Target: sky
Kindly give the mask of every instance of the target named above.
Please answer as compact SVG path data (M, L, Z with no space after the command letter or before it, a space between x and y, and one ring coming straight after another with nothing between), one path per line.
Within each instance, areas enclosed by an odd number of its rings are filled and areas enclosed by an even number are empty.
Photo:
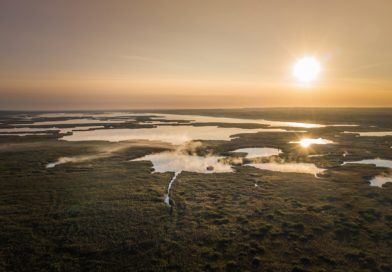
M0 110L119 109L269 107L392 107L392 0L323 0L269 1L257 0L90 0L0 0ZM321 71L318 79L309 84L300 83L292 76L292 67L302 56L313 56L321 63Z

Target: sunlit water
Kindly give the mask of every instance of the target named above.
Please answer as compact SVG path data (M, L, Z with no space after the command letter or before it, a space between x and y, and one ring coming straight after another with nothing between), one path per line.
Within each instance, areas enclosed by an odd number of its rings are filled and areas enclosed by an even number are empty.
M1 134L3 135L7 135L11 136L15 135L19 136L36 135L46 135L51 133L37 133L40 132L56 132L64 134L70 132L77 130L83 131L84 130L96 129L103 128L103 126L81 126L79 127L75 126L77 127L63 128L59 128L55 127L49 128L35 128L27 127L5 128L0 128L0 133L13 133L11 134Z
M185 125L189 124L188 122L184 122L170 121L160 121L156 120L158 121L150 121L140 122L137 124L146 125L182 125L180 124Z
M177 176L183 171L209 174L207 173L215 173L234 172L230 165L221 163L219 160L222 157L213 156L209 156L205 157L182 154L178 152L163 152L161 153L153 154L149 155L133 160L134 161L150 161L153 165L154 172L162 173L167 172L174 172L174 175L170 181L168 185L167 192L164 197L164 202L170 207L170 193L172 186L175 181Z
M392 182L392 177L378 176L374 177L374 178L370 180L370 186L379 187L381 188L385 183Z
M70 119L66 120L50 121L44 121L34 122L31 124L16 124L13 126L33 126L52 125L59 125L78 124L102 124L109 123L107 124L114 123L123 123L127 121L134 121L134 119L124 120L101 120L84 118L82 119Z
M57 128L59 129L59 133L65 134L66 133L77 131L84 131L93 130L97 129L104 128L104 126L86 126L82 127L78 127L64 128Z
M355 127L359 125L353 124L336 124L326 125L313 123L295 122L277 121L273 121L262 119L228 118L230 117L219 117L196 115L169 114L163 113L144 113L136 112L138 113L126 112L91 112L93 113L85 112L72 112L64 113L59 112L55 113L47 113L36 115L42 117L48 118L65 117L86 117L101 118L103 117L107 118L120 117L143 116L156 116L151 118L152 119L179 120L183 120L188 121L192 123L238 123L242 124L244 123L265 125L275 127L285 127L308 128L317 128L329 126L334 127Z
M52 133L22 133L10 134L0 133L0 136L21 136L19 137L28 136L37 136L52 135Z
M219 161L223 157L214 156L210 156L204 157L200 156L183 154L176 152L163 152L161 153L153 154L138 158L132 161L150 161L153 165L154 172L179 172L186 171L200 173L211 173L216 172L220 173L225 172L233 172L232 168L229 164L225 164ZM213 168L207 168L211 166Z
M265 125L273 127L285 127L308 128L314 128L325 127L325 125L319 124L308 123L294 122L276 121L272 121L261 119L253 119L235 118L217 117L194 115L167 114L155 114L159 116L155 118L170 120L184 120L189 121L192 123L220 123L243 124L256 124Z
M72 117L84 117L103 118L123 117L125 116L134 116L138 114L134 114L127 112L77 112L54 112L52 113L46 113L37 115L37 117L47 118L51 118Z
M159 126L152 128L122 129L105 129L86 131L74 131L72 135L64 136L61 140L72 141L105 141L116 142L130 140L138 140L161 141L176 145L180 145L193 140L223 140L228 141L232 139L233 135L244 133L271 132L287 132L283 129L252 129L232 128L228 128L212 126Z
M311 158L314 157L322 157L326 155L324 154L312 154L310 155L307 156Z
M268 157L276 155L280 155L278 154L282 153L281 150L274 148L243 148L241 149L237 149L230 152L237 153L247 153L246 158L247 158Z
M298 141L290 141L289 143L299 144L300 146L305 147L305 148L315 144L318 145L322 145L335 143L333 141L321 138L305 138Z
M273 162L269 163L255 163L245 164L259 169L272 171L283 172L304 173L311 174L316 176L326 170L324 169L319 168L315 165L310 163L279 163Z
M54 128L39 128L21 127L18 127L14 128L0 128L0 133L17 133L30 132L34 132L51 131L57 131L60 129Z
M330 125L327 126L331 127L359 127L359 125L355 124L334 124Z
M392 160L390 160L375 158L377 159L368 159L356 161L347 161L343 163L343 165L348 164L373 164L377 166L375 167L381 167L392 168Z
M168 206L170 207L171 206L170 201L170 196L171 188L173 184L177 177L181 172L175 172L172 178L169 182L167 189L167 191L164 197L164 203Z
M376 158L378 159L370 159L355 161L347 161L343 163L343 165L348 164L371 164L377 166L375 167L379 167L392 168L392 160L388 160L382 159ZM388 176L377 176L368 181L370 182L370 186L378 187L382 187L385 183L390 182L392 182L392 177Z
M246 123L253 124L251 123L278 127L276 126L289 127L314 128L319 127L324 127L324 125L318 124L295 122L273 121L266 120L262 119L253 119L235 118L217 117L194 115L171 114L151 113L143 113L121 112L105 112L103 113L48 113L37 115L37 116L46 118L69 117L85 117L100 118L104 117L109 118L117 117L148 116L154 116L150 119L178 120L182 120L187 121L193 123L239 123L241 124Z
M359 132L345 131L342 133L351 134L358 134L359 136L366 137L377 137L392 136L392 131L386 131L368 132Z

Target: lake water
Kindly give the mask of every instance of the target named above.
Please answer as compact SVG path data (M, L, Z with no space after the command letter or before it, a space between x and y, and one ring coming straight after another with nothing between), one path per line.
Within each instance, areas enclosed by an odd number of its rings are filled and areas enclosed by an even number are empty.
M331 144L334 143L333 141L321 138L305 138L298 141L292 141L288 142L291 143L298 144L305 148L310 146L314 144L319 145Z
M5 128L0 128L0 133L12 133L11 136L14 135L20 136L35 135L40 135L51 134L49 133L35 133L38 132L54 132L65 133L72 132L76 130L80 130L81 131L86 130L103 128L103 126L75 126L77 127L63 128L59 128L55 127L49 128L35 128L27 127ZM9 134L1 134L4 135L11 135Z
M222 157L214 156L208 156L206 157L183 154L176 152L163 152L161 153L153 154L149 155L133 160L134 161L150 161L153 165L154 172L179 172L186 171L200 173L212 173L233 172L232 167L228 164L221 163L219 160Z
M370 180L370 186L379 187L381 188L385 183L392 182L392 177L378 176L374 177L374 178Z
M159 116L154 118L169 120L184 120L188 121L192 123L220 123L243 124L256 124L265 125L273 127L284 127L307 128L316 128L325 127L325 125L319 124L309 123L293 122L277 121L273 121L261 119L251 119L237 118L215 117L210 116L190 115L168 114L155 114Z
M55 113L46 113L37 115L37 117L48 118L53 118L74 117L84 117L103 118L123 117L125 116L134 116L136 115L128 112L101 112L97 113L91 112L57 112Z
M373 164L377 166L375 167L381 167L392 168L392 160L390 160L375 158L377 159L368 159L356 161L347 161L343 163L343 165L348 164Z
M34 132L51 131L57 131L60 129L54 128L39 128L21 127L18 127L14 128L0 128L0 133L17 133L30 132Z
M53 133L41 133L37 132L39 133L18 133L10 134L0 133L0 136L22 136L20 137L27 136L37 136L50 135Z
M150 113L115 112L93 113L75 113L69 112L71 113L48 113L37 115L40 117L50 118L63 117L90 117L97 118L104 117L109 118L114 117L147 116L156 116L151 118L152 119L179 120L183 120L188 121L192 123L237 123L242 124L244 123L265 125L275 127L289 127L308 128L312 128L325 127L325 125L319 124L310 123L294 122L276 121L272 121L261 119L228 118L224 117L218 117L195 115L170 114ZM343 124L342 126L347 126Z
M286 132L286 130L277 128L265 129L252 129L230 128L211 126L170 126L160 126L152 128L122 129L105 129L86 131L74 131L72 135L64 136L61 140L72 141L105 141L116 142L130 140L138 140L161 141L176 145L182 144L194 140L221 140L228 141L232 139L234 135L244 133L271 132Z
M257 163L245 164L259 169L272 171L283 172L304 173L311 174L316 176L326 170L324 169L319 168L315 165L310 163L277 163L273 162L269 163Z
M150 161L153 166L154 172L164 173L165 172L174 172L173 176L169 182L167 187L167 191L164 197L164 201L166 205L171 206L170 201L170 197L171 189L177 177L184 171L208 174L211 173L216 173L233 172L232 167L228 164L224 164L219 161L221 157L213 156L209 156L205 157L188 155L177 152L164 152L160 153L148 155L134 160L132 161Z
M237 149L230 152L237 153L247 153L246 158L247 158L268 157L276 155L278 155L283 152L282 151L278 149L274 148L244 148L240 149Z
M392 131L386 131L368 132L359 132L345 131L342 133L351 134L359 134L359 136L366 137L377 137L392 136Z
M31 124L16 124L13 126L33 126L52 125L59 125L78 124L96 124L115 123L123 123L126 121L124 120L101 120L93 119L83 118L81 119L73 119L54 121L44 121L34 122ZM134 121L134 119L128 119L130 120L125 120L128 121Z
M160 120L174 121L182 120L190 123L219 123L242 124L256 124L274 127L310 128L320 128L329 126L334 127L353 127L359 125L353 124L330 124L328 125L316 123L295 122L283 121L274 121L262 119L231 118L227 117L218 117L197 115L175 114L159 113L137 112L136 113L130 112L51 112L28 116L23 116L26 118L38 117L45 118L75 118L67 120L39 121L32 124L17 124L17 126L22 125L45 125L68 124L92 124L115 123L121 123L129 121L135 121L135 116L150 116L152 124L157 125L166 124ZM121 120L99 120L99 118L121 118Z

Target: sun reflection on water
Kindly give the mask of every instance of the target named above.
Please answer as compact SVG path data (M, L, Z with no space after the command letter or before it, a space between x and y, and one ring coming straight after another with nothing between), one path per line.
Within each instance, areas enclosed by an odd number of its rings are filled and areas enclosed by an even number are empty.
M301 147L306 148L307 148L313 144L323 145L325 144L329 144L333 143L333 141L321 138L304 138L298 141L292 141L289 143L295 143L300 145Z

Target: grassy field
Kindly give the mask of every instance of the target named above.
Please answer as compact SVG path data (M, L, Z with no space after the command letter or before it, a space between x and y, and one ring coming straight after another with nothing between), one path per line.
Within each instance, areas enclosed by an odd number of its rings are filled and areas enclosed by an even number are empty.
M312 162L328 171L320 178L307 174L273 172L240 165L235 167L235 173L205 174L182 172L174 184L172 194L173 206L169 207L162 202L171 173L152 173L152 163L144 161L130 162L131 159L170 148L163 145L129 145L108 156L82 162L63 164L49 169L44 166L60 157L93 154L102 148L111 148L120 144L101 142L72 142L58 141L55 136L0 137L0 271L376 271L383 272L392 271L392 183L385 184L383 188L370 187L368 181L372 176L390 172L385 168L378 168L373 165L340 165L344 161L379 157L392 160L392 137L357 137L353 134L340 134L347 128L329 127L310 130L304 135L332 139L339 143L334 145L317 146L304 150L288 142L303 135L298 133L259 133L242 135L231 141L205 141L198 152L228 155L230 150L248 147L275 147L284 151L278 159L291 162ZM310 110L297 116L288 110L255 110L205 111L210 115L298 121L351 122L378 126L372 130L391 130L392 110L348 111ZM322 157L308 157L307 154L326 154ZM201 111L184 111L180 113L197 114ZM350 153L347 157L342 157L344 152Z

